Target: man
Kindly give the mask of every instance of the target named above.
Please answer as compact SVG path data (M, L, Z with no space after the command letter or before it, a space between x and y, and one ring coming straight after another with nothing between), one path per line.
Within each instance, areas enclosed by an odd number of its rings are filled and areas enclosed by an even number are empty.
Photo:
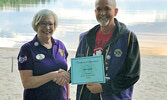
M76 57L82 57L99 55L103 55L104 59L105 75L106 79L106 83L88 83L85 85L78 85L77 90L77 95L76 99L79 100L132 100L133 85L138 81L140 72L140 58L139 47L138 43L137 38L134 33L128 30L124 24L119 22L116 18L113 18L117 15L118 11L118 8L116 8L116 1L114 0L96 0L95 6L95 10L96 18L100 25L97 25L91 29L87 32L81 34L80 38L80 42L76 55Z

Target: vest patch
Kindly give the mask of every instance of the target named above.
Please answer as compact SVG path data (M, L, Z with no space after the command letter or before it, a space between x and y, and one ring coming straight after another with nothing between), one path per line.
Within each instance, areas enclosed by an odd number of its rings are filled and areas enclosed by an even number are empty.
M121 57L123 53L121 49L115 49L114 54L116 57Z

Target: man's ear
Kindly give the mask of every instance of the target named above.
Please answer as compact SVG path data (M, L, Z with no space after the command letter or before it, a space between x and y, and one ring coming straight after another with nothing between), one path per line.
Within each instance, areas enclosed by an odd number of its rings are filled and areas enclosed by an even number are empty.
M115 8L115 12L114 16L116 16L118 12L118 8Z

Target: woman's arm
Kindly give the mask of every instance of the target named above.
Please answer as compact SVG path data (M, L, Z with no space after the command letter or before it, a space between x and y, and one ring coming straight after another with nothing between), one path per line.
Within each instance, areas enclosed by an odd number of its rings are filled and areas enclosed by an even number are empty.
M70 84L67 84L67 96L68 100L71 100L70 93Z
M20 72L19 70L20 74L23 86L25 89L36 88L56 78L57 78L58 74L58 71L51 72L43 75L37 76L33 76L32 71L33 70L20 70Z

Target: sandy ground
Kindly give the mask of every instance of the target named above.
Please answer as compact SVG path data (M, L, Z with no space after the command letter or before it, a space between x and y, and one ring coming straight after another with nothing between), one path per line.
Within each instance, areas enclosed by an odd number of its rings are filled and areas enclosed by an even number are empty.
M167 77L166 79L167 73L167 56L147 55L141 55L142 66L141 67L141 77L140 79L135 86L134 90L133 99L134 100L167 100ZM1 69L0 76L0 100L22 100L23 87L20 78L19 73L17 69L17 61L16 59L19 49L4 48L0 48L0 71ZM71 96L72 100L75 100L76 87L75 85L71 85ZM75 56L75 52L69 51L69 54L68 63L70 67L70 58ZM13 58L13 64L12 63L12 56ZM12 68L12 64L13 66L13 70Z

